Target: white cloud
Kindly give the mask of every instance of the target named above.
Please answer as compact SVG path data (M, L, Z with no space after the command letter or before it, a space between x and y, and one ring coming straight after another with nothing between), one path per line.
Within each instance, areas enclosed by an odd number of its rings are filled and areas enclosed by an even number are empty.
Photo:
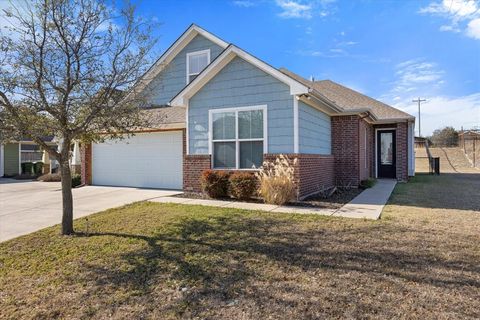
M332 7L332 4L337 0L276 0L275 3L282 11L277 15L283 18L289 19L293 18L300 19L310 19L314 17L325 17L332 14L335 8Z
M418 117L418 104L411 101L419 97L427 99L427 102L422 104L421 110L422 134L429 135L436 129L447 126L453 126L459 130L461 126L470 127L480 124L480 92L473 93L468 95L455 97L445 95L446 74L436 63L420 58L405 61L397 64L394 71L395 80L391 84L390 90L378 99L389 103L393 106L413 115Z
M236 0L238 1L233 1L233 4L236 6L246 8L252 7L256 5L257 4L252 1L246 0Z
M451 25L443 25L441 26L440 26L439 30L441 31L445 31L445 32L449 31L451 32L455 32L457 33L461 31L457 26Z
M467 34L468 36L476 39L480 39L480 18L476 18L478 19L471 20L468 24L467 29Z
M458 129L465 128L469 128L480 125L480 93L476 93L458 97L450 97L441 95L435 96L425 96L428 102L421 104L421 116L422 134L429 135L436 129L442 128L446 126L452 126ZM401 101L396 101L391 105L418 117L418 105L410 98L406 98Z
M405 93L417 90L422 90L426 87L437 87L444 84L443 76L445 72L443 70L439 69L436 63L426 61L423 59L413 59L397 64L395 70L396 81L392 91L393 94Z
M427 7L421 8L418 12L421 14L429 14L442 17L445 19L449 20L449 24L440 26L439 31L460 32L463 30L467 36L476 39L480 39L480 9L477 5L476 1L470 0L443 0L443 2L436 2L430 3Z
M277 0L276 3L283 11L279 15L280 17L287 18L301 18L310 19L312 16L312 6L298 2L290 0Z

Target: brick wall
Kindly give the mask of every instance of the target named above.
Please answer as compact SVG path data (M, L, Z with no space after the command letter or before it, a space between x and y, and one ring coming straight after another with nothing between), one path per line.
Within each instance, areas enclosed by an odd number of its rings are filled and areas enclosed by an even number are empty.
M359 124L359 179L360 181L374 176L374 172L372 168L372 164L374 160L374 155L375 151L374 144L375 143L374 136L374 130L372 125L367 122L363 119L360 119Z
M82 143L80 151L81 159L81 178L82 184L89 185L93 184L92 183L92 173L91 169L92 153L92 148L91 144L84 144Z
M295 158L297 161L294 167L294 178L297 191L297 198L301 199L307 196L330 188L335 185L334 166L334 157L330 155L302 154L285 154L293 164ZM278 154L264 154L264 161L274 162Z
M183 166L183 187L184 191L191 192L201 192L200 178L203 171L211 168L211 159L210 155L184 155Z
M360 146L359 131L361 119L358 115L353 115L351 116L336 116L331 118L332 132L332 153L334 157L334 168L336 184L340 186L349 184L355 186L359 185L360 179Z
M396 176L398 181L402 181L404 182L408 181L408 125L406 121L402 123L397 123L396 138Z

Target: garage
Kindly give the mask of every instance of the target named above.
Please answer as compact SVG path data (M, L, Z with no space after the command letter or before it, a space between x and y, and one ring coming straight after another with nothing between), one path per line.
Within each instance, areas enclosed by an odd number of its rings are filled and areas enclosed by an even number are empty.
M92 145L92 181L93 185L116 186L122 186L148 188L182 189L183 181L182 163L183 159L183 131L162 131L161 132L139 133L123 140L112 140Z

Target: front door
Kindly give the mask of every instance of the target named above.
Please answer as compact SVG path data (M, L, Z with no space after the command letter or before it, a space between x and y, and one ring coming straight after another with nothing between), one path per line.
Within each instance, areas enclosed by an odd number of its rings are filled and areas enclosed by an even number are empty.
M383 130L377 132L377 158L378 178L396 178L396 147L395 130Z

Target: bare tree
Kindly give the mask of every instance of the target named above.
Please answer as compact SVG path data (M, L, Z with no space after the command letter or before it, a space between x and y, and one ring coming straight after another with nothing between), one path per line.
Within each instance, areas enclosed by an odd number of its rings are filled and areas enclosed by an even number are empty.
M11 3L11 8L2 13L11 25L0 34L0 130L3 140L25 136L30 138L58 160L61 172L63 209L62 224L62 234L73 234L73 207L69 161L71 144L75 139L86 142L99 141L109 138L121 138L136 128L148 125L140 110L143 102L134 94L125 94L141 76L149 64L149 54L156 40L151 37L153 25L137 17L134 6L128 3L119 8L112 8L111 3L101 0L37 0ZM56 150L45 143L41 138L53 134L62 140L61 149Z

